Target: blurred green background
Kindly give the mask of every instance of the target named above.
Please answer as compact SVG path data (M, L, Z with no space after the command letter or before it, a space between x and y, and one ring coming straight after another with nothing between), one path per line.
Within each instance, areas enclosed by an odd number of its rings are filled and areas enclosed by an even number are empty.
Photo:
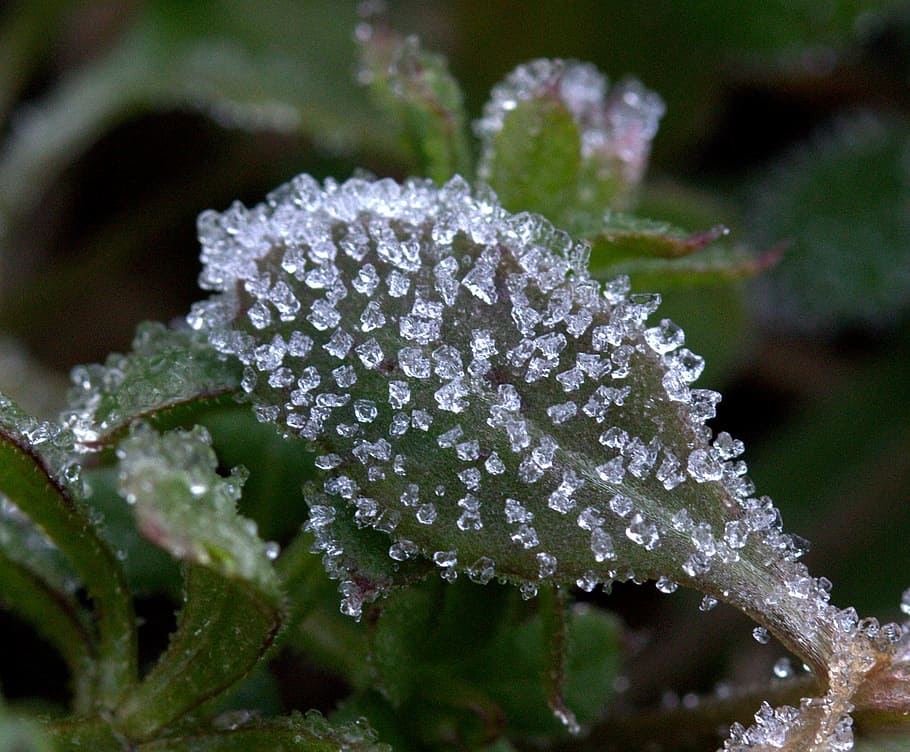
M787 251L778 267L750 281L668 291L665 310L687 330L689 346L709 359L701 384L725 394L714 426L745 440L751 476L782 510L786 529L812 540L809 569L834 581L834 601L889 620L897 617L901 591L910 584L910 26L910 3L851 0L562 2L389 2L387 15L394 30L418 34L427 49L444 53L465 92L470 117L478 117L491 86L522 61L548 55L592 61L614 81L630 73L662 96L667 106L638 208L642 215L671 220L695 232L723 221L733 240L760 252L781 244ZM358 168L399 178L411 174L411 157L357 84L356 3L279 0L86 0L79 2L25 0L0 7L0 388L40 415L51 416L60 405L69 367L127 349L137 322L180 318L199 295L195 216L204 209L260 201L267 191L300 172L345 178ZM695 594L659 595L650 588L621 588L604 601L629 624L630 678L638 693L692 689L695 667L708 679L768 670L781 651L751 644L745 620L722 609L702 615Z

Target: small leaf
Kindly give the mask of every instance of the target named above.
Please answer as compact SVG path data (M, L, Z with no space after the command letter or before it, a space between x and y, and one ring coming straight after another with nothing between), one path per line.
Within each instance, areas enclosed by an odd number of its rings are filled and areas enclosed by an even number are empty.
M635 258L601 265L592 255L592 273L601 278L608 278L618 274L629 276L636 288L666 290L724 283L752 277L774 267L783 256L783 248L777 247L758 255L741 247L720 245L708 248L681 258Z
M467 140L466 121L462 92L442 57L422 50L416 37L401 38L380 24L374 26L363 24L358 27L358 37L361 47L361 81L369 85L370 91L379 107L391 117L397 129L418 158L421 172L441 184L454 174L471 175L470 147Z
M122 571L112 551L98 534L80 497L82 489L77 466L72 461L74 444L72 435L61 427L26 416L8 399L0 394L0 492L36 525L68 560L92 599L97 620L98 655L99 665L95 697L101 703L111 708L135 680L136 670L135 630L131 599Z
M591 274L603 280L619 275L629 276L637 289L658 289L662 291L678 287L687 287L731 281L754 275L771 267L779 261L782 249L778 247L758 256L742 247L716 243L730 232L724 225L717 225L705 231L689 233L669 223L616 212L608 211L601 217L581 214L574 217L571 226L574 233L591 244Z
M555 654L547 637L548 630L541 614L503 633L481 659L486 667L490 691L502 707L511 732L522 737L565 735L551 713L554 687L541 680L552 667ZM567 613L567 651L563 658L562 692L564 704L584 727L588 727L602 717L613 695L613 686L620 667L619 625L611 615L603 611L577 605Z
M590 242L592 247L592 265L608 265L632 259L654 258L673 259L686 256L702 249L728 234L729 230L722 225L717 225L703 232L690 233L667 222L644 218L620 212L608 211L601 216L576 215L570 228L575 235Z
M144 323L138 329L129 354L111 354L103 365L78 366L70 373L73 384L64 420L81 444L93 448L110 444L123 433L130 422L138 418L157 418L161 423L186 421L188 416L239 389L239 376L237 367L217 355L203 338L194 332L169 329L158 323Z
M518 67L493 89L481 119L475 123L475 130L482 142L482 152L478 173L500 196L507 210L537 210L561 226L577 211L601 211L607 207L620 207L629 203L643 177L657 125L665 109L661 99L634 80L622 81L608 92L606 79L593 66L572 61L539 59Z
M271 645L281 623L282 599L269 548L257 537L255 524L238 516L235 509L243 477L235 471L229 479L216 475L217 461L204 428L158 435L141 423L119 447L121 492L134 507L138 526L147 538L185 563L185 595L177 629L164 656L144 680L117 710L116 727L132 738L145 739L228 688L248 673Z

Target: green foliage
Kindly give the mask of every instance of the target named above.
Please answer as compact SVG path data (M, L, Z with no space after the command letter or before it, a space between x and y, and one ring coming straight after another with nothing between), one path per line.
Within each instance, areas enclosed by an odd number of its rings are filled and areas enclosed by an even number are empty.
M905 123L889 123L867 115L840 122L796 154L789 155L761 185L748 219L759 242L768 243L773 238L787 238L791 244L782 263L762 280L769 318L786 322L795 328L835 330L851 326L887 322L904 313L910 296L907 242L910 232L910 140Z
M114 11L107 3L18 3L0 13L0 303L0 334L29 340L47 362L70 366L67 345L89 353L122 350L128 339L94 341L104 326L183 314L200 293L180 293L198 268L174 263L171 307L148 308L143 263L165 268L182 254L158 255L202 208L253 195L304 171L258 206L201 215L202 288L215 293L174 324L141 323L127 352L73 370L70 394L33 396L55 381L12 340L0 340L0 388L61 416L40 422L0 395L0 609L0 680L12 688L0 706L0 751L484 750L691 749L890 752L907 746L909 628L864 618L829 601L830 582L797 562L813 539L812 568L831 574L837 599L894 618L899 595L907 559L907 280L910 275L906 77L910 18L900 2L762 3L527 4L520 22L497 4L373 4L157 0ZM748 650L728 619L609 589L630 579L730 603L812 670L804 676ZM48 649L63 658L65 690L21 691L32 655ZM711 424L719 393L689 385L704 370L703 383L732 386L732 411ZM750 480L726 424L756 437ZM171 117L194 135L175 147L155 145ZM675 702L668 688L705 690L719 678L724 691ZM181 167L157 186L143 162ZM397 180L343 179L358 164ZM657 180L645 180L652 140L666 110L655 153ZM73 303L105 291L86 314ZM598 69L644 77L610 81Z

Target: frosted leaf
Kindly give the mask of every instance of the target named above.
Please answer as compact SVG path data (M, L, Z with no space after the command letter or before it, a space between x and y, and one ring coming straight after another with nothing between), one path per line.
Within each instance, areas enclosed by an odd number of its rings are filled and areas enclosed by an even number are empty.
M236 471L226 478L216 474L217 461L208 431L198 426L191 431L178 430L159 435L146 424L137 423L118 447L119 473L119 489L124 498L134 500L133 508L139 529L176 558L205 567L228 579L246 580L278 603L280 590L275 572L270 563L269 546L258 537L255 522L239 517L236 507L246 473Z
M705 368L702 359L685 348L682 332L666 320L651 321L659 296L632 294L627 277L598 284L585 269L587 251L539 216L507 213L489 190L478 195L460 178L440 187L429 181L354 180L321 184L303 177L250 210L236 204L224 219L237 233L214 230L219 214L200 221L204 286L214 293L187 317L196 337L229 361L257 416L315 451L325 493L307 499L314 506L334 509L333 521L310 526L350 614L391 587L391 580L365 585L358 559L339 533L346 521L385 535L397 568L435 561L446 580L463 573L486 579L483 557L495 562L496 575L534 594L541 576L539 552L559 561L547 578L557 585L594 584L623 579L692 586L760 615L795 655L813 644L807 634L830 635L828 648L858 655L895 631L854 622L829 604L829 591L798 562L805 545L783 532L779 511L748 480L741 443L704 425L717 405L718 394L691 386ZM648 127L646 95L632 87L619 87L616 99L594 107L615 113L611 134ZM85 408L116 391L96 384L101 375L115 384L119 376L113 366L101 374L83 373ZM255 323L246 314L264 299L272 315ZM823 661L809 654L814 670L824 671ZM84 436L98 430L86 420Z
M578 128L581 158L588 171L605 174L601 179L617 182L627 190L634 188L642 178L659 121L665 111L662 99L633 79L622 81L609 92L606 78L594 67L588 64L557 59L538 59L519 66L492 89L490 101L485 106L482 118L474 123L474 128L482 143L482 153L478 170L481 177L488 180L492 177L496 155L496 137L502 130L509 116L521 103L536 99L555 99L567 110Z

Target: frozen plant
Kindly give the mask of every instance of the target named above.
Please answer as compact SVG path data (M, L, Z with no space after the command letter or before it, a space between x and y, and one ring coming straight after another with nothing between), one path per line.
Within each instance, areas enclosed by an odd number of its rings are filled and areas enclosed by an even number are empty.
M910 712L910 627L862 618L830 601L831 583L800 562L806 542L785 532L779 511L748 477L742 442L708 425L719 393L696 385L705 361L686 347L685 331L660 312L661 295L634 291L627 274L593 274L591 249L624 247L623 261L644 249L694 252L725 234L722 227L697 236L617 212L633 202L664 107L658 96L632 80L611 87L593 66L562 60L536 60L513 71L495 90L474 131L480 137L480 159L474 180L458 90L440 59L385 29L361 26L364 68L360 77L415 141L429 179L358 176L341 182L300 175L253 206L200 215L201 287L212 294L192 307L184 323L142 326L129 353L73 370L73 390L59 422L39 422L0 396L0 580L4 603L36 626L64 656L73 679L72 717L41 721L34 733L59 749L383 749L383 708L414 716L416 733L442 746L452 719L421 710L437 701L446 708L504 717L465 744L579 748L610 733L600 706L575 713L570 643L584 631L612 635L599 618L570 604L572 592L652 581L663 594L689 587L703 594L702 610L725 601L756 622L752 635L765 644L774 635L812 674L797 678L788 658L775 664L771 700L760 703L748 725L728 720L726 751L845 752L852 749L855 714L884 718L888 723ZM295 643L349 664L350 704L329 721L314 713L263 718L224 699L276 646ZM180 562L183 603L169 646L151 667L139 670L131 559L147 562L151 543L165 567ZM477 652L479 663L502 661L515 673L530 673L569 734L519 725L507 694L444 651ZM237 506L260 493L265 469L304 491L283 506L306 518L285 546L263 539L252 503L245 517ZM459 610L481 591L518 593L527 603ZM449 707L437 697L454 664L465 673L450 682L470 685ZM336 583L344 618L322 609L324 569ZM220 419L227 413L245 453L237 467ZM447 658L428 668L407 663L432 643ZM743 271L742 260L721 247L713 261L723 273ZM102 509L120 522L105 527Z

